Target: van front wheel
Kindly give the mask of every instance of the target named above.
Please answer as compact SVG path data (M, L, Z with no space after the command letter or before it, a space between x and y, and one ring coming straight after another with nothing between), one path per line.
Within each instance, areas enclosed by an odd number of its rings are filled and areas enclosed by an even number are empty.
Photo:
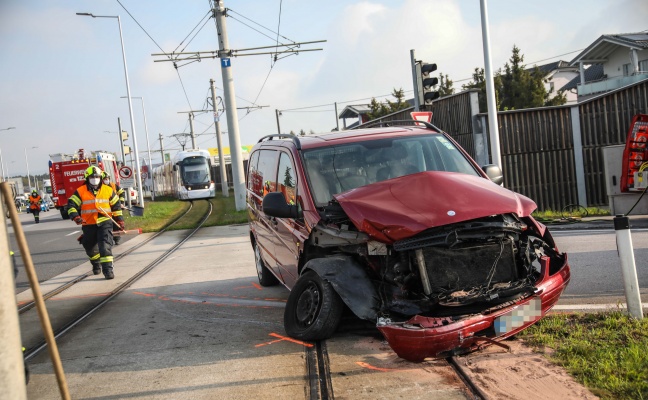
M302 340L311 341L323 340L332 336L340 322L343 310L344 304L329 282L322 279L316 272L308 270L298 279L289 296L284 315L284 324L286 332L291 337Z

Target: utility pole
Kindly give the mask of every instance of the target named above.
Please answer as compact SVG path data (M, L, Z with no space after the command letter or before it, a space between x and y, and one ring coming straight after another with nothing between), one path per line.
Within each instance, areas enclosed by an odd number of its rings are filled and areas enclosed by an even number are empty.
M281 134L280 126L279 117L281 114L281 113L277 108L275 111L276 115L276 119L277 125L278 134Z
M201 112L205 110L192 110L188 111L178 112L179 113L186 113L189 115L190 135L192 143L192 149L197 149L195 138L194 127L193 123L194 117L194 112ZM184 143L182 146L184 152Z
M336 130L339 131L339 116L338 111L337 102L334 103L335 108L336 126Z
M215 83L213 79L210 79L210 84L214 116L214 122L216 133L217 144L219 161L219 168L220 172L221 184L222 193L224 197L229 197L228 184L225 160L224 159L223 149L221 139L220 122L220 118L218 114L216 99L215 88Z
M225 8L221 0L215 0L213 12L217 28L219 47L219 57L221 60L221 67L225 106L227 119L234 192L236 210L241 211L246 208L245 181L241 150L236 102L231 61L229 57L230 53L225 18Z
M163 136L160 132L159 137L160 146L161 158L161 162L163 165L165 161L164 156L163 140Z
M226 11L222 0L214 0L214 7L211 11L216 23L219 46L219 51L153 53L152 56L164 56L165 59L153 61L156 62L173 62L177 69L179 62L187 61L184 65L207 58L220 58L226 114L227 118L230 150L236 210L241 211L246 208L245 193L245 180L240 142L237 111L231 61L230 57L269 54L275 56L282 54L296 54L307 51L319 51L324 49L319 48L313 49L305 49L300 47L306 44L327 42L323 40L307 42L283 44L235 50L229 48L225 17ZM249 52L268 48L269 52ZM287 49L279 50L279 46Z

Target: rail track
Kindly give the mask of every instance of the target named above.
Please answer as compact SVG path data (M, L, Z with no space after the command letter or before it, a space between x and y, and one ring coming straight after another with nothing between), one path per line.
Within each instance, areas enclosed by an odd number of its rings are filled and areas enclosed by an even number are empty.
M334 400L334 394L328 353L325 341L318 341L311 347L305 347L305 353L307 382L306 391L308 400ZM465 392L469 399L474 400L490 400L461 366L457 361L455 357L449 357L444 359L465 386Z
M196 227L192 229L177 242L157 258L142 268L128 279L112 290L108 293L104 293L103 297L80 314L72 318L54 331L55 340L59 338L93 314L154 268L173 253L200 230L213 211L213 204L208 200L209 205L207 211ZM193 202L187 211L169 224L163 229L145 240L116 257L115 260L121 259L131 254L155 238L168 231L171 226L186 216L193 206ZM69 281L44 295L44 300L50 299L55 296L66 291L89 276L94 276L91 271ZM44 339L34 345L25 344L28 346L24 354L27 362L48 346ZM33 301L20 307L19 312L21 316L34 307Z
M187 215L193 209L193 201L187 210L156 233L145 240L122 253L114 257L114 261L119 261L136 250L142 247L157 237L168 231L175 223ZM91 270L86 273L78 276L43 295L43 300L47 300L63 292L78 283L86 279L86 278L94 276ZM18 307L19 314L23 314L31 309L35 306L35 302L33 300L22 304Z

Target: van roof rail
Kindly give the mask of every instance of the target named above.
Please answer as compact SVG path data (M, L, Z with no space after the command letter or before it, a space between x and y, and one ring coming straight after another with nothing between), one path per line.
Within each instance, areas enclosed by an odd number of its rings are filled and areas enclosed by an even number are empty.
M268 135L263 137L258 140L258 143L261 143L263 141L278 139L289 139L293 141L297 149L297 150L301 150L301 144L299 139L297 136L288 134L274 134L272 135Z
M443 132L441 129L430 123L426 121L412 120L392 120L388 121L370 121L356 128L357 129L367 128L371 127L380 126L388 127L393 126L405 126L414 124L421 125L425 127L436 131L440 133Z

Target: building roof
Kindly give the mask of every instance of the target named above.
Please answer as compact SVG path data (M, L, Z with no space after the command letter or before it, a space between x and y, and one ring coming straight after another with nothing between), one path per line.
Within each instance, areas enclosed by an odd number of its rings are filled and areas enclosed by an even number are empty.
M361 104L359 105L349 105L345 107L339 115L338 119L349 118L356 118L360 115L364 115L371 111L369 104Z
M644 32L637 32L635 33L609 34L602 35L574 58L570 61L569 65L575 65L580 62L587 63L601 63L605 62L611 53L618 49L619 46L640 50L644 49L648 49L648 33Z
M535 65L526 69L527 71L532 72L535 67L537 67L543 75L547 75L555 70L563 68L571 68L568 62L561 60L558 61L541 65Z
M602 64L592 64L584 71L585 79L585 83L599 80L604 78L604 72ZM578 84L580 83L580 75L578 75L569 82L559 89L565 91L567 90L576 89Z

